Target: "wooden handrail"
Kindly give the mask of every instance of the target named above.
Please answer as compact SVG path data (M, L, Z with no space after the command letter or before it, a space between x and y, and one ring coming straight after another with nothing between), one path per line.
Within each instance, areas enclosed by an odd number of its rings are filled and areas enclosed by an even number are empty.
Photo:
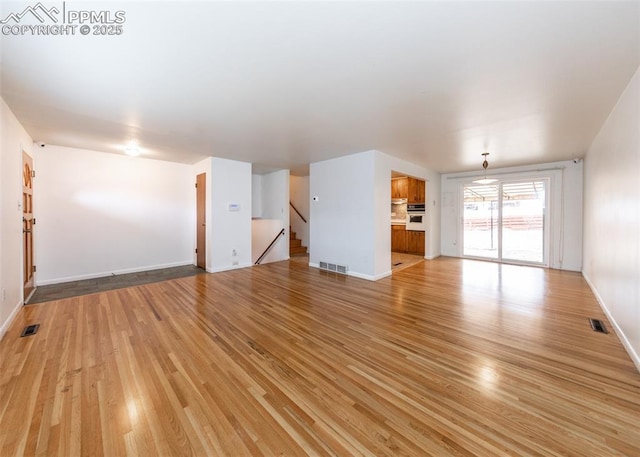
M281 235L282 237L285 233L285 229L283 227L280 231L265 250L259 257L254 264L254 265L258 265L264 257L276 242Z
M305 223L307 223L307 221L304 217L292 203L290 200L290 205L302 220Z

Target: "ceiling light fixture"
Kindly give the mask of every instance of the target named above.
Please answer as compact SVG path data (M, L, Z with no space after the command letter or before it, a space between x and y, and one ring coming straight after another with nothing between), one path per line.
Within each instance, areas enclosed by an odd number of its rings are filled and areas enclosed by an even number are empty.
M483 160L482 166L484 170L484 178L482 179L474 180L473 183L478 184L485 185L493 183L497 181L497 179L493 178L487 178L486 173L486 168L487 170L489 163L488 165L487 157L489 154L488 152L484 152L482 155L484 158L484 162Z
M129 145L124 148L124 152L128 155L134 157L139 156L140 154L140 150L137 146L133 145Z

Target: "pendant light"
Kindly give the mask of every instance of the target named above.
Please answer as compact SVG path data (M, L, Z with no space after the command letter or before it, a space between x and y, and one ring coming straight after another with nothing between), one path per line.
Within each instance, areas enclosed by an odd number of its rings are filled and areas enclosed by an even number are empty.
M474 180L473 183L478 184L485 185L493 183L497 181L497 179L493 178L487 178L486 173L486 168L487 170L489 163L488 165L487 157L489 154L488 152L484 152L482 155L484 159L482 166L484 170L484 178L482 179Z

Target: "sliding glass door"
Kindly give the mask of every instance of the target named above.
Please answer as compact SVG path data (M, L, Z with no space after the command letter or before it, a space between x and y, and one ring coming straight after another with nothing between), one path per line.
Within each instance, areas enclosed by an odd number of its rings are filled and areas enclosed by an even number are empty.
M463 209L463 256L468 257L484 258L515 263L547 264L547 260L545 215L546 214L548 180L535 180L502 182L488 185L470 184L464 186Z

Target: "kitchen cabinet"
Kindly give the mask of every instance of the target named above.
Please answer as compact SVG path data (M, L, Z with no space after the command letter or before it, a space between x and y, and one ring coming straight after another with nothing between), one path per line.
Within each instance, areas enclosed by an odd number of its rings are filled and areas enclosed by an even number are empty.
M413 178L407 178L407 198L409 204L421 203L425 203L426 192L425 191L425 181L420 180Z
M391 248L392 252L415 254L424 256L425 252L425 232L421 231L407 231L404 225L391 225Z
M393 199L408 198L408 178L393 178L391 181L391 198Z
M407 247L406 232L404 225L391 225L391 240L392 252L406 252Z
M416 254L424 256L425 252L425 232L421 231L405 231L406 235L406 252L412 254Z

